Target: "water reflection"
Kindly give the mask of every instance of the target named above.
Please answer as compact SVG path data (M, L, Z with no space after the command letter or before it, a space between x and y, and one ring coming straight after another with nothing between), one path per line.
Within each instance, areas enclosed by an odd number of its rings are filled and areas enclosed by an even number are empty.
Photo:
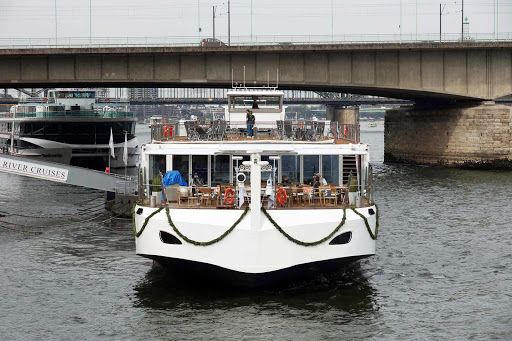
M339 315L349 314L366 315L372 315L379 310L375 299L376 291L369 281L360 263L354 263L349 267L332 274L327 277L320 275L315 278L300 282L290 283L287 287L255 290L213 287L207 283L187 282L173 276L163 268L156 266L149 271L143 280L134 287L135 294L137 299L135 303L136 307L164 310L211 309L233 309L239 307L248 307L269 308L270 313L274 307L286 307L296 312L300 311L307 314L335 311Z

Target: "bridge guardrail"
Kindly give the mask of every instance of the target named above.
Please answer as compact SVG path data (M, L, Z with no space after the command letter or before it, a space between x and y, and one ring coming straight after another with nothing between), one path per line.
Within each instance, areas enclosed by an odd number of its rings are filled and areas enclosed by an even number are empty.
M512 32L503 32L498 34L490 33L473 33L461 40L461 33L443 33L440 40L439 33L417 34L372 34L350 35L272 35L248 36L231 36L231 46L237 46L244 45L248 46L255 45L307 45L330 44L371 44L394 43L428 43L451 42L463 42L467 43L478 42L493 42L512 41ZM200 46L201 39L196 36L163 36L161 37L78 37L46 38L0 38L0 49L8 49L17 48L21 49L44 48L74 48L107 47L175 47ZM216 37L225 44L229 41L227 36Z

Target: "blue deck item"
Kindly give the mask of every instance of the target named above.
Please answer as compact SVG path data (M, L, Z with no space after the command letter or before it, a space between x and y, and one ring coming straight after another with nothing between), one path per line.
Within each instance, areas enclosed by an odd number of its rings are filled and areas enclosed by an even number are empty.
M187 182L184 180L179 171L173 170L175 171L168 171L163 178L163 181L164 187L177 183L181 186L188 186Z

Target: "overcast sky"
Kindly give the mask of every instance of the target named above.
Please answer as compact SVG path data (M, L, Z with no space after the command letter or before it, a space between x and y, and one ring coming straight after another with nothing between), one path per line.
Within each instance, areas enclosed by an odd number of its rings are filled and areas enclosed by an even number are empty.
M332 0L333 8L331 12L331 0L308 1L304 0L252 0L253 36L274 35L331 35L331 13L334 15L334 34L339 36L357 34L399 34L400 12L402 7L402 32L404 36L426 33L439 34L439 0ZM141 37L186 36L198 39L198 18L202 29L201 38L212 36L212 6L217 4L216 34L223 39L227 34L227 0L147 0L143 1L127 0L92 0L92 37ZM59 38L70 37L89 37L89 0L0 0L0 38L55 38L55 2L57 14L57 34ZM492 33L494 29L495 0L465 0L464 15L468 17L470 24L470 33ZM251 0L231 0L231 36L249 36L251 31ZM461 1L443 2L443 33L461 33ZM512 0L498 0L498 32L512 32Z

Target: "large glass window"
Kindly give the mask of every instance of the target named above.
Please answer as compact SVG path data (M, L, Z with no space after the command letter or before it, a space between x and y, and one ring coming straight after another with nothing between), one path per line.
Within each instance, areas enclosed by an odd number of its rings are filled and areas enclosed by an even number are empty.
M295 183L300 182L300 157L295 155L281 155L282 169L282 179L280 179L280 182L286 182Z
M192 169L193 185L208 185L208 155L192 155Z
M313 178L315 174L319 173L319 156L317 155L304 155L303 158L303 170L304 172L303 177L304 183L309 183L313 181Z
M230 171L229 167L230 161L230 155L216 155L212 157L212 173L211 178L212 176L211 182L212 186L216 186L221 184L232 183L229 175Z
M230 96L230 111L242 112L248 109L252 110L263 109L275 111L276 110L281 110L281 96L250 96L236 95L234 96Z
M166 156L164 155L153 155L152 157L153 165L152 163L153 173L153 177L158 175L160 171L164 176L166 172Z
M322 175L326 180L330 184L338 184L339 180L339 155L322 155Z
M187 155L173 155L173 170L175 170L179 171L184 180L188 183L190 182L189 175L189 156Z

